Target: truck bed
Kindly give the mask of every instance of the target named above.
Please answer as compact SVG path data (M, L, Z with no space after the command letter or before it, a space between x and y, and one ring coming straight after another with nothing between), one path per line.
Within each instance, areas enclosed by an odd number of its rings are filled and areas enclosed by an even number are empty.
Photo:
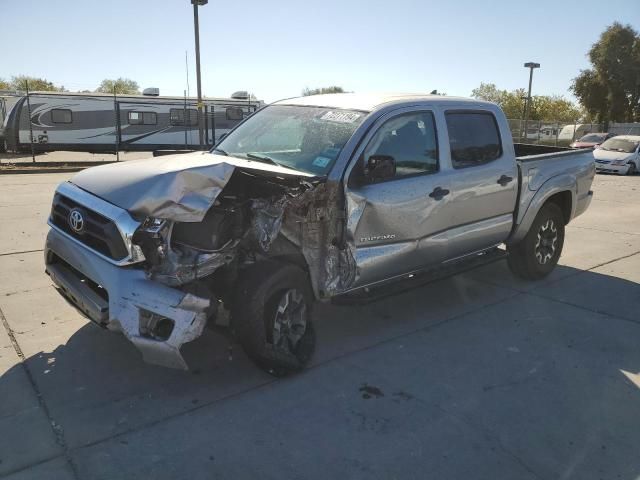
M549 182L571 185L575 195L573 202L581 202L585 196L590 195L590 187L595 171L595 164L592 150L586 149L574 149L550 146L514 143L520 179L520 189L518 203L516 207L516 225L521 224L534 198L543 185Z
M547 154L563 152L568 151L575 151L577 150L564 147L553 146L532 144L514 143L514 147L516 156L519 160L526 160L525 157L542 155Z

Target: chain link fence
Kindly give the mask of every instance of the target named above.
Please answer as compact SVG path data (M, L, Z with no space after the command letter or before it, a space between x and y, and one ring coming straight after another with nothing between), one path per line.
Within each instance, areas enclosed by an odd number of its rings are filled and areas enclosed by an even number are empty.
M589 133L604 131L604 125L595 123L569 123L549 121L530 120L526 122L520 119L509 119L508 121L514 142L519 143L540 144L554 146L567 146L574 141Z
M616 135L640 135L640 123L610 123L607 129L603 123L570 123L550 121L529 120L528 123L520 119L508 119L509 126L511 131L514 142L565 147L587 134L599 132L608 133L612 133Z

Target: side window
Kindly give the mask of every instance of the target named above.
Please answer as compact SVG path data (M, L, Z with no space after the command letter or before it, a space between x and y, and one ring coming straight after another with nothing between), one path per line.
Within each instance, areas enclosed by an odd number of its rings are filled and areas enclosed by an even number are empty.
M157 123L157 114L154 112L143 112L143 124L146 125L156 125Z
M67 124L72 123L72 114L71 110L67 109L51 109L51 121L54 123L60 123Z
M131 125L135 125L142 124L143 122L143 117L141 112L129 112L128 115L128 123Z
M173 126L181 126L185 125L185 110L182 108L177 108L173 109L170 109L170 124ZM187 126L198 126L198 114L197 110L193 109L186 109L187 116L186 123Z
M238 121L243 119L244 115L243 111L241 107L227 107L226 110L226 119L234 121Z
M381 126L364 151L364 165L368 164L369 158L373 155L386 155L394 158L396 166L396 177L426 173L436 173L439 169L437 139L434 118L432 112L422 112L401 115L390 120Z
M157 125L157 114L154 112L132 112L128 112L128 123L131 125Z
M502 147L497 123L493 114L486 112L446 112L446 119L449 138L452 164L454 168L464 168L484 164L499 158L502 154Z

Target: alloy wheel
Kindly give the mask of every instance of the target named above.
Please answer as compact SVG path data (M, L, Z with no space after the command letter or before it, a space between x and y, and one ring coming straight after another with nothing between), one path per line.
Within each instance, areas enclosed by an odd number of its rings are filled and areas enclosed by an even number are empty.
M303 294L296 289L290 289L283 292L276 307L272 333L274 347L280 350L293 353L301 339L305 334L307 326L307 305Z
M552 259L556 251L558 238L558 232L554 220L548 218L547 221L540 226L537 235L537 240L535 246L535 256L539 264L544 265Z

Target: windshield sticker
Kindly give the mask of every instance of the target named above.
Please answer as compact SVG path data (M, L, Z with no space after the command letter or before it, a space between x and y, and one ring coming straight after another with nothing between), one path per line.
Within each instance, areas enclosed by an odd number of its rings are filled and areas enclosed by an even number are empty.
M326 113L320 118L323 120L336 122L341 123L353 123L358 120L362 114L351 112L330 111Z
M333 159L327 158L329 157L318 156L313 160L312 164L315 166L322 168L326 167L331 161Z
M330 148L326 148L321 152L321 156L325 157L329 157L333 159L337 158L338 154L339 154L340 150L339 148L329 147Z

